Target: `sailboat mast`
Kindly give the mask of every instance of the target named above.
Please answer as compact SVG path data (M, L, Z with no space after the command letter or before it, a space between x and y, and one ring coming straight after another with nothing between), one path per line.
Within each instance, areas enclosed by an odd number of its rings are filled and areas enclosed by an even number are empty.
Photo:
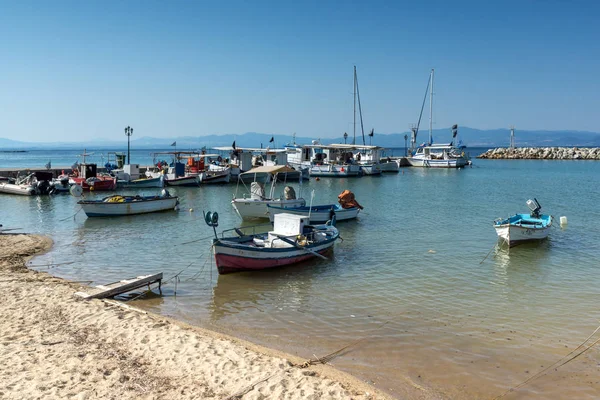
M429 128L429 145L433 144L432 143L432 136L433 114L433 104L434 82L434 69L431 70L430 81L430 107Z
M355 72L356 92L358 102L359 114L362 135L363 145L366 145L364 133L364 128L363 121L361 104L360 97L359 87L356 70Z
M354 102L353 115L354 113L353 126L353 140L352 144L355 144L356 134L356 66L354 66L354 84L353 88Z

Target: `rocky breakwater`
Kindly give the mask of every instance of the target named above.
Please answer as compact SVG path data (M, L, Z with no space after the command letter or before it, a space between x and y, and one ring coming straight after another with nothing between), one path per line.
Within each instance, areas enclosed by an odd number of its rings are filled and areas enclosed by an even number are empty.
M512 150L508 148L497 148L489 150L476 157L482 159L545 159L568 160L600 160L600 148L556 147L523 147L521 148L516 148Z

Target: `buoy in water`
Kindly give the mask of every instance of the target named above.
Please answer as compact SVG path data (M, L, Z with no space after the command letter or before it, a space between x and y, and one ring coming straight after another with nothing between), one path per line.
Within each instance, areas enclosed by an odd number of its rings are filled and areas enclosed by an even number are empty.
M316 181L320 181L320 178L318 177L316 177Z
M195 209L191 208L190 207L189 212L193 212L194 210Z
M562 226L566 226L568 224L567 217L565 216L561 216L560 219L560 225Z

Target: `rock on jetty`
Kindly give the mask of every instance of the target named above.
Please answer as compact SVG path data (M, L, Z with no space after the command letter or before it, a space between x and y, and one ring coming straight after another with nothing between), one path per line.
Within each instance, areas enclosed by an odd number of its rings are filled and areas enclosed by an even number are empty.
M491 149L480 155L476 158L485 159L545 159L568 160L600 160L600 148L581 148L575 147L571 148L563 147L542 147L538 148L532 147L525 147L521 148L516 148L512 150L509 148L499 148Z

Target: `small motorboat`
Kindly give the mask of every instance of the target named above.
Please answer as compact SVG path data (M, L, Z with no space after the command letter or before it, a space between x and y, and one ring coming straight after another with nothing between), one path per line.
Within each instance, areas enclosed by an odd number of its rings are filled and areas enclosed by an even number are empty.
M71 185L69 182L70 179L68 175L61 175L57 178L52 179L51 184L51 191L53 194L60 193L67 193L70 191Z
M216 263L219 274L225 274L235 272L261 270L293 264L316 257L323 259L328 259L323 254L333 247L334 243L339 237L339 233L335 226L335 218L326 225L308 225L308 217L289 214L276 214L274 220L273 230L262 233L245 234L241 229L236 228L223 232L220 237L215 233L213 246ZM205 216L206 223L214 229L218 224L218 214L209 212ZM236 236L225 236L229 232L235 232Z
M493 225L499 238L508 243L510 247L517 245L524 242L545 239L548 235L552 225L553 219L552 215L540 214L541 206L535 197L533 200L527 200L526 204L531 211L531 214L518 214L504 219L500 218L495 220Z
M101 200L82 200L78 201L84 211L88 217L126 216L171 210L175 210L178 204L178 197L170 195L168 191L163 189L161 196L129 196L115 195L106 197Z
M237 214L243 219L262 218L269 218L267 205L272 205L285 208L302 207L306 205L305 199L301 197L302 179L300 174L298 174L300 194L297 199L294 188L290 186L285 186L283 196L275 197L275 188L281 173L286 173L294 170L286 166L262 166L240 174L238 178L238 185L232 201L232 205ZM250 197L238 197L237 195L240 184L245 187L246 177L252 177L253 180L250 186ZM265 191L264 182L271 182L270 191L268 197Z
M282 213L307 216L310 224L324 223L330 220L335 216L336 221L341 221L355 219L360 211L363 207L355 200L354 195L351 191L345 189L338 197L339 204L333 204L309 206L288 208L267 204L270 219L273 223L275 215Z
M31 173L24 177L10 178L0 181L0 193L23 195L29 196L43 194L52 194L52 172L38 171L32 173Z

